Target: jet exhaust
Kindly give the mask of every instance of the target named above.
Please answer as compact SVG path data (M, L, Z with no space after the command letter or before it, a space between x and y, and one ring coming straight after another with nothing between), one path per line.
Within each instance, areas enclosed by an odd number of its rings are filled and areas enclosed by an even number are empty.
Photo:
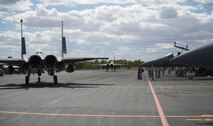
M36 55L32 55L29 59L29 61L28 61L30 66L33 68L37 68L41 66L42 60L40 56Z
M45 65L48 67L55 67L58 62L57 58L53 55L48 55L46 56L44 62L45 60Z

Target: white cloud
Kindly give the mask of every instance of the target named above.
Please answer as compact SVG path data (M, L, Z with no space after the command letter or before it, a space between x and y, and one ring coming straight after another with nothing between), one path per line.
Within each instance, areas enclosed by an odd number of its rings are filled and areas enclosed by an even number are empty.
M157 1L151 0L150 3L154 3L156 4L143 6L145 1L127 1L125 3L136 2L141 4L134 4L123 6L116 5L110 6L111 5L106 6L102 5L90 9L80 10L70 10L66 12L59 12L57 9L47 5L37 4L35 10L31 10L19 13L9 14L0 13L3 22L11 22L19 26L21 26L19 22L22 17L24 21L26 41L31 54L39 48L49 53L53 51L56 55L60 54L61 34L61 20L64 20L64 35L66 37L69 55L68 53L67 56L83 56L88 55L93 56L97 55L102 56L109 56L121 58L140 59L150 60L155 57L160 57L172 51L172 46L174 41L182 41L192 44L202 44L206 42L212 41L213 31L213 15L202 13L196 13L192 11L195 7L180 5L176 4L182 0L168 1L160 0L160 5L157 5ZM7 41L14 46L18 45L9 40L13 38L8 34L14 34L7 32L5 33L0 33L0 41ZM19 43L20 36L18 32L14 32L18 36L13 39ZM89 3L91 4L97 1L79 1L79 3ZM116 2L112 0L107 2L113 2L117 4L123 1ZM70 4L74 3L78 1L71 1ZM45 1L47 2L53 2L55 1ZM154 55L152 56L146 56L148 55Z
M151 53L157 52L159 50L156 48L146 48L146 52Z
M73 0L74 2L79 3L89 4L100 3L114 3L118 4L127 3L131 3L134 1L132 0L106 0L108 1L104 0Z
M50 5L57 6L70 6L71 7L75 5L75 2L72 0L42 0L39 2L41 2L46 6L52 6Z
M206 3L213 3L213 1L211 0L196 0L197 2Z
M176 4L184 1L186 0L134 0L135 2L143 5L154 5L167 4L171 4L169 5L173 4Z
M103 3L108 4L106 3L111 4L125 4L134 3L134 0L106 0L108 1L104 0L62 0L58 1L54 0L44 0L42 1L47 7L47 5L62 6L60 5L65 6L67 6L72 7L78 4L105 4Z
M22 20L23 18L23 23L25 26L36 27L41 27L39 28L46 27L59 27L58 22L61 22L60 18L58 18L58 12L57 10L53 8L54 9L47 10L44 6L39 4L38 6L37 4L35 11L26 11L22 13L12 15L4 18L5 20L14 23L19 23L21 18Z
M2 8L7 9L13 11L18 11L16 10L21 11L31 10L31 9L33 5L33 3L29 0L1 0L0 3L0 9Z
M159 12L159 16L161 19L165 19L176 18L177 16L177 12L175 8L171 7L170 7L165 6L161 8Z
M58 16L58 11L54 8L53 8L50 10L46 9L44 5L40 4L39 3L36 7L35 12L37 17L38 16Z
M172 42L172 44L170 43L156 43L153 45L155 45L162 49L169 49L174 47Z
M117 50L122 51L129 51L132 50L128 47L121 47Z

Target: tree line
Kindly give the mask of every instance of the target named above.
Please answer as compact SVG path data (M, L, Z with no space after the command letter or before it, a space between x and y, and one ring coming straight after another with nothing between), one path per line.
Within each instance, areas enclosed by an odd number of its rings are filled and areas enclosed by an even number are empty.
M90 70L101 69L101 65L104 64L111 63L112 60L108 61L104 60L93 60L95 61L85 62L75 64L76 69L80 69L78 70L85 69ZM132 68L133 67L137 67L144 62L140 60L136 60L132 61L123 59L117 59L119 60L114 60L114 63L117 64L121 64L121 67L128 69Z

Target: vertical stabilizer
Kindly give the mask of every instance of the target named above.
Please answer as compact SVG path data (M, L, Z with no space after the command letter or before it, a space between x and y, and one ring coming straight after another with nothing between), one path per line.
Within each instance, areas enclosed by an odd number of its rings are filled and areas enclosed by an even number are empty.
M66 45L66 39L63 35L63 21L61 22L62 24L62 44L61 57L64 58L64 54L68 53L67 52Z
M26 38L22 37L21 46L21 50L22 58L25 53L26 55L26 48L25 39Z
M62 53L65 54L67 53L66 44L66 38L64 36L62 39Z
M21 26L21 59L23 59L23 55L26 54L26 49L25 38L23 36L22 24L23 20L22 19L20 20Z

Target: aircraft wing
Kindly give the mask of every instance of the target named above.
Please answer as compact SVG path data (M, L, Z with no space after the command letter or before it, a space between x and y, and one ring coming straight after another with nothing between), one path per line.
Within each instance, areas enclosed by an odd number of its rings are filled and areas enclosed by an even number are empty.
M26 62L25 60L13 58L6 58L4 59L0 59L0 63L2 63L12 65L19 65Z
M66 64L69 64L74 63L86 61L100 59L109 59L105 57L100 57L96 58L65 58L60 61Z

